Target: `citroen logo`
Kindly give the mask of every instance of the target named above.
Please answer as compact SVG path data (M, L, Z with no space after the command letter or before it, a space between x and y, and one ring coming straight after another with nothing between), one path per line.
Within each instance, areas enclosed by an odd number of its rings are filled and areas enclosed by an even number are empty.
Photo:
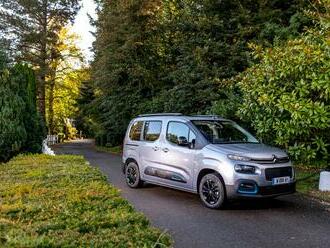
M273 163L276 163L278 159L276 156L276 155L273 154Z

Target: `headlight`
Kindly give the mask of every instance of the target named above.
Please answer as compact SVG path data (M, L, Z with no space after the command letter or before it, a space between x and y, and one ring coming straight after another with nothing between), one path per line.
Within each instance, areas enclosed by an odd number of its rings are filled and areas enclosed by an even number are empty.
M232 160L241 161L248 161L251 159L247 157L246 157L233 154L229 154L227 157Z
M250 165L236 164L234 168L236 172L246 174L261 174L261 172L260 168L259 168L255 166Z

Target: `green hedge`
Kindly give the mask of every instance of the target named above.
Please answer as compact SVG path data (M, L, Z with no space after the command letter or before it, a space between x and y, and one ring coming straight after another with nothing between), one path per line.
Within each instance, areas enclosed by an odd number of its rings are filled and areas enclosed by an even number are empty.
M150 227L149 222L142 213L137 213L129 203L120 196L119 191L108 184L105 177L96 169L88 165L83 157L66 155L60 156L34 155L24 156L20 155L3 166L0 166L0 247L167 247L172 244L167 234L163 234L157 229Z
M36 153L41 151L43 138L45 133L42 122L37 110L36 103L36 81L33 70L27 66L18 64L12 67L0 69L0 153L0 161L6 161L16 154L23 152L31 152Z

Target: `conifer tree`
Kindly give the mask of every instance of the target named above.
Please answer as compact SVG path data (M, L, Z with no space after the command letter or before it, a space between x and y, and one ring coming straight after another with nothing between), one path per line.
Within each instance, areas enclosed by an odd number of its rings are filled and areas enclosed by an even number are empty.
M47 79L51 73L51 69L50 64L54 55L54 48L58 40L58 36L61 29L69 22L73 20L79 8L79 0L0 0L0 35L10 41L11 52L15 54L17 62L27 62L36 68L37 82L38 107L42 117L45 119L45 112L46 108L45 103L46 87Z

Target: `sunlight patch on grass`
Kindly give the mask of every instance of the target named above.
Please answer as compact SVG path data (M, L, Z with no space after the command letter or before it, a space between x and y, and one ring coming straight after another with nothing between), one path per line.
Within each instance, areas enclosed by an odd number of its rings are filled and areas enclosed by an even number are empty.
M167 247L171 245L171 239L167 234L163 235L158 229L151 227L144 215L135 211L129 203L121 197L118 190L107 183L105 177L96 169L87 165L83 157L67 155L58 156L35 155L31 156L19 156L8 163L0 165L0 247L80 247L84 246L101 247Z

